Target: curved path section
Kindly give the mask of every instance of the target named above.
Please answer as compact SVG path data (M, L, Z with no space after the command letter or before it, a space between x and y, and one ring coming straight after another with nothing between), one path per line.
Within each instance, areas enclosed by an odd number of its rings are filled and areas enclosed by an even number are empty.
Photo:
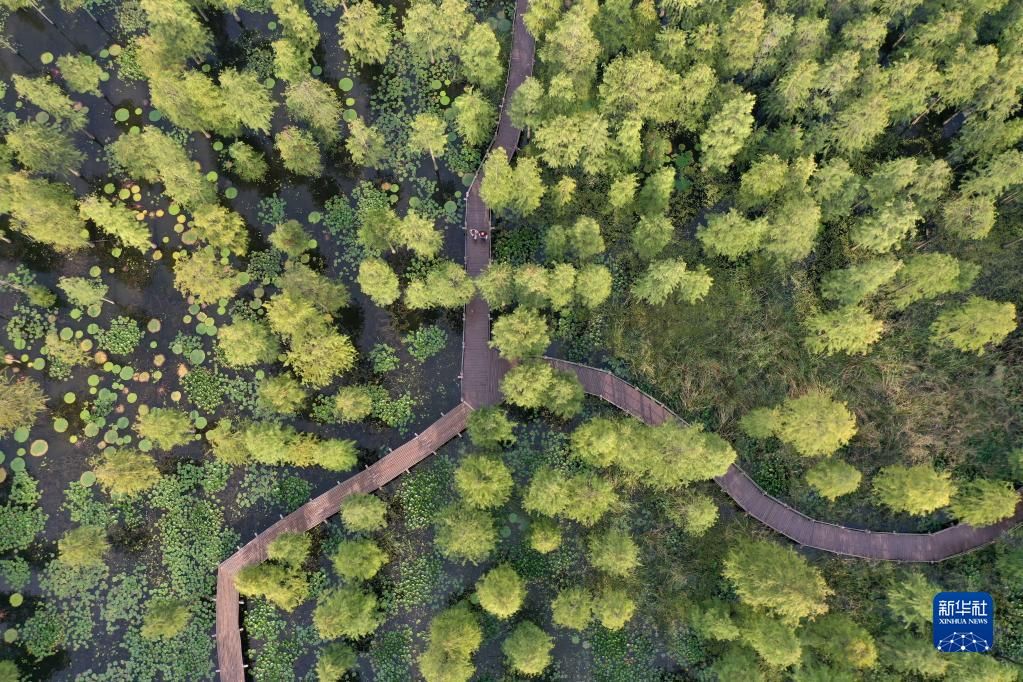
M802 545L833 553L862 558L908 562L938 562L973 550L992 542L1009 529L1023 522L1023 501L1018 502L1014 516L997 524L977 528L962 523L930 534L889 533L855 529L812 519L766 493L739 467L732 465L724 475L715 479L719 486L746 512L773 530ZM657 425L679 417L660 402L607 371L554 358L545 358L554 368L575 373L587 393L597 396L650 425Z
M377 490L428 457L464 430L472 409L501 402L499 382L510 365L489 347L490 323L488 304L478 295L465 307L461 372L461 402L424 431L361 472L355 474L260 533L218 567L216 605L216 641L220 679L226 682L245 682L245 668L239 618L239 597L233 578L242 568L266 560L268 544L282 532L306 532L338 512L342 501L352 493ZM873 533L815 521L764 492L734 464L717 482L748 514L797 543L821 550L868 559L935 562L981 547L1023 521L1023 501L1017 508L1015 516L991 527L975 528L963 524L932 534ZM646 423L656 425L678 417L660 402L606 371L558 359L546 358L556 368L576 373L586 392L600 397ZM532 72L535 44L521 18L528 9L529 0L517 0L509 69L499 122L491 149L502 148L511 158L518 146L520 131L511 124L505 105L510 95ZM491 213L479 195L482 167L468 190L466 208L465 267L470 276L478 276L490 263L490 240L472 240L469 229L491 231Z

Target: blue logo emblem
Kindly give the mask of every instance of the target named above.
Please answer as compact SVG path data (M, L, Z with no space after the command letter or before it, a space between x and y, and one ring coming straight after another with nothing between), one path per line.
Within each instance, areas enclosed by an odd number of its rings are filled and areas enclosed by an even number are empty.
M939 651L951 653L960 652L969 652L982 653L990 651L994 643L994 604L991 595L985 592L941 592L933 598L933 644Z

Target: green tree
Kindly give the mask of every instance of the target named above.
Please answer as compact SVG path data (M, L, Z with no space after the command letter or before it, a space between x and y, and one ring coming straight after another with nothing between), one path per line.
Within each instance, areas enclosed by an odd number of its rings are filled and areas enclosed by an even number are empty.
M278 607L287 612L292 612L309 597L309 582L306 575L292 568L273 562L264 562L245 566L235 575L234 582L236 588L241 595L264 597Z
M0 435L6 435L19 428L29 428L33 426L39 413L44 409L47 398L45 393L36 381L27 377L13 378L6 372L0 372Z
M733 261L759 248L770 227L766 218L748 219L733 208L728 213L708 215L706 226L699 229L696 235L703 245L711 254L723 256Z
M173 408L151 408L147 413L138 415L135 422L134 429L140 438L151 441L156 448L164 450L169 450L193 441L194 432L191 421L186 413Z
M153 126L147 126L139 133L119 136L109 147L115 161L130 175L139 177L150 183L162 183L166 195L187 209L192 209L216 202L215 185L209 182L178 142Z
M385 167L388 154L388 150L385 137L377 128L366 124L360 117L348 122L349 136L345 143L346 148L351 156L354 163L358 165L378 169ZM364 0L359 6L369 4L369 0Z
M964 352L976 352L979 356L984 353L988 345L998 345L1016 328L1016 309L1014 304L1007 302L1002 303L975 296L959 306L943 311L931 325L931 338L936 345L954 348Z
M531 158L520 158L513 170L503 147L498 147L490 152L483 166L483 178L480 188L480 196L495 213L523 217L528 216L538 208L545 189L537 162Z
M530 527L529 544L532 549L542 554L547 554L555 550L561 545L562 539L562 533L560 528L554 520L542 518L532 520Z
M552 226L547 232L545 242L546 252L552 258L559 260L575 259L581 262L605 252L605 244L601 234L601 227L594 219L587 216L579 216L571 226Z
M721 73L731 76L752 70L758 52L765 27L765 6L758 0L749 0L737 6L722 27L720 66Z
M104 490L115 497L131 497L150 489L160 481L161 475L152 456L141 452L125 448L105 448L94 470L96 479Z
M313 455L311 464L314 464L329 471L345 471L351 469L358 463L358 448L354 440L329 439L317 443Z
M241 286L237 272L229 265L223 264L210 248L205 248L179 258L174 266L174 286L183 293L193 295L204 303L210 303L222 299L231 299Z
M314 388L322 388L328 385L338 376L350 370L355 364L357 352L350 338L329 329L321 327L293 337L291 341L291 349L285 354L285 364L293 368L304 384Z
M660 254L671 241L671 237L675 230L675 226L671 224L671 220L666 216L639 216L639 221L632 233L632 247L639 258L648 261Z
M91 221L104 232L119 239L126 246L138 249L144 252L148 251L152 246L151 241L152 237L146 224L138 219L134 211L122 205L115 204L98 195L92 195L80 201L78 211L81 218Z
M312 543L312 539L308 534L301 532L282 532L267 545L267 552L269 559L282 563L297 570L301 568L308 558Z
M83 525L66 532L62 538L58 540L58 560L70 567L79 568L84 568L104 565L104 556L110 547L105 528L97 526Z
M242 180L255 183L263 180L268 172L268 165L262 153L243 141L236 141L229 146L227 151L230 162L229 168Z
M235 319L229 324L218 327L217 332L218 348L225 363L233 367L250 367L256 365L274 363L280 352L280 344L265 323L240 317Z
M271 92L263 83L259 76L252 70L239 71L231 67L221 71L218 76L222 109L217 112L217 118L220 122L220 129L223 133L238 136L245 128L265 134L270 132L272 119L277 103ZM292 109L290 100L287 108Z
M353 493L343 500L340 507L340 513L343 524L349 532L358 533L372 532L384 529L387 525L387 504L379 498L371 494L365 493Z
M380 258L371 257L361 261L357 280L363 292L378 306L386 306L391 304L400 297L399 282L397 276L388 264Z
M474 147L481 145L491 137L496 117L496 108L484 97L472 88L468 88L464 92L453 100L451 107L454 128L467 144Z
M714 280L704 266L699 266L694 270L688 270L685 262L681 259L666 259L652 262L646 273L636 280L632 288L632 293L645 302L654 305L663 305L673 294L692 305L703 299L709 291Z
M103 68L97 64L91 56L86 54L76 54L74 55L63 55L57 58L57 66L62 77L70 90L80 93L103 96L99 86L104 73Z
M853 303L831 311L817 311L803 321L808 332L803 342L811 352L819 353L829 356L840 353L865 355L880 338L884 330L884 323L874 318L866 309L859 305Z
M405 292L406 304L413 309L419 309L436 307L447 308L460 308L467 304L475 293L475 287L462 266L451 261L444 260L436 263L427 271L425 277L411 281Z
M767 665L773 668L782 669L798 664L802 657L802 649L800 641L794 630L793 624L764 613L750 612L743 617L740 627L740 639L754 650Z
M548 364L540 360L529 360L521 363L512 368L501 381L501 391L510 403L528 409L537 409L543 407L562 419L568 419L578 413L582 406L583 390L574 373L556 371Z
M807 483L826 499L833 501L838 497L854 492L858 488L863 475L853 466L839 459L830 458L821 461L814 465L805 475Z
M599 90L601 111L614 118L634 116L651 123L666 123L677 121L683 110L682 103L685 98L682 78L656 60L647 51L615 57L604 69Z
M550 337L547 323L544 317L533 308L519 307L512 312L502 315L493 325L490 346L499 350L502 357L513 361L528 357L539 356L550 344Z
M506 414L499 406L484 406L471 412L468 418L467 425L468 434L473 444L482 448L494 448L513 445L517 440L513 429L517 424L508 418Z
M878 661L878 651L874 638L868 630L844 613L831 613L816 619L807 624L800 634L800 639L806 647L813 650L824 659L838 668L859 670L873 668Z
M87 112L77 105L58 85L54 83L46 76L31 78L15 74L11 78L17 95L47 113L55 119L57 123L72 131L79 131L85 128L88 122Z
M109 288L98 278L93 279L82 277L59 277L58 286L63 291L72 305L84 308L99 307L104 302L112 302L105 298Z
M373 406L373 400L372 395L366 387L356 386L346 386L339 389L335 396L334 407L334 414L343 422L354 422L363 420L371 414Z
M918 254L906 259L903 267L898 270L892 283L889 299L896 310L902 310L918 300L924 300L964 289L961 277L967 268L954 257L943 253ZM969 281L967 286L973 282Z
M262 409L273 414L292 416L298 414L302 406L309 396L307 392L296 379L287 373L278 375L266 377L258 382L257 389L257 406Z
M337 682L348 672L355 669L358 663L357 654L349 645L338 642L326 644L319 652L315 669L318 682Z
M610 630L621 630L634 615L637 607L636 602L625 588L606 586L594 596L594 615L600 622L602 626Z
M403 22L404 37L414 53L433 62L446 58L456 52L463 43L466 35L473 23L473 19L464 0L440 0L439 4L431 0L414 0L409 6Z
M276 225L269 238L271 245L291 258L297 258L309 250L312 237L297 220L290 219Z
M173 599L154 599L148 600L141 630L142 637L149 640L166 639L174 638L186 628L191 618L191 612L185 602Z
M996 222L996 210L995 199L988 195L958 197L945 203L943 207L942 223L945 229L954 236L963 239L983 239L990 233Z
M821 279L821 294L825 298L846 306L858 304L876 292L883 286L892 280L903 265L902 261L894 258L884 257L869 260L838 270L829 271Z
M464 601L439 613L430 624L428 645L426 650L419 659L419 669L426 682L468 682L474 671L470 657L481 646L483 633L478 620Z
M193 214L193 224L200 238L216 248L221 249L228 249L236 255L244 255L248 249L248 234L245 222L241 215L217 204L208 204L196 209Z
M455 471L454 476L455 488L466 504L477 509L487 509L501 506L509 499L514 483L510 471L498 456L470 455L461 461Z
M590 592L580 585L561 590L552 603L552 619L555 625L575 630L586 630L593 617L594 599Z
M595 568L609 575L617 577L624 577L630 575L640 564L639 547L627 531L619 528L612 528L600 534L591 536L588 543L588 559Z
M384 62L390 50L392 37L392 27L382 9L369 0L363 0L347 8L338 24L337 29L340 38L339 44L356 64L379 64Z
M31 172L43 174L64 175L68 173L78 175L85 157L77 148L73 139L57 125L38 121L26 121L15 124L7 133L5 140L8 150L14 154L20 164Z
M682 509L682 525L688 534L697 537L703 535L716 524L719 514L718 506L710 496L698 494L691 498Z
M480 606L486 611L500 619L507 619L516 613L521 607L526 596L525 582L518 574L510 564L505 563L493 568L477 581L476 588Z
M854 247L876 253L886 253L899 245L915 228L923 218L911 201L892 202L854 221L849 232Z
M500 45L492 28L487 23L478 23L473 26L459 46L458 51L459 60L466 78L471 83L488 90L496 88L503 81L504 66L500 58Z
M61 252L69 252L84 248L89 244L87 228L75 208L75 195L67 185L51 183L45 180L30 177L24 172L8 174L0 180L5 211L10 217L9 227L29 238L46 244Z
M951 482L949 473L937 471L927 464L919 464L914 466L893 465L882 468L873 480L873 491L880 501L894 511L918 515L926 514L949 504L951 498L955 491L955 485Z
M343 637L357 639L373 633L383 621L384 617L378 606L377 598L375 594L357 585L349 585L328 590L321 595L313 613L313 622L320 637L325 640L331 640Z
M356 539L339 542L337 549L332 558L334 569L344 580L368 580L375 576L388 561L390 557L375 542L369 539Z
M508 666L520 674L527 676L537 676L544 672L552 661L551 652L554 646L554 640L539 627L530 621L523 621L516 626L502 644L502 652L505 654Z
M888 607L895 619L908 628L915 628L922 632L932 622L933 610L932 604L934 596L942 591L940 587L932 583L920 572L912 571L892 584L888 589L886 595Z
M289 115L295 120L307 124L318 140L328 146L337 141L342 112L342 105L337 95L330 85L311 77L289 83L284 94Z
M497 534L492 516L488 512L474 509L464 504L452 504L440 511L436 517L435 542L441 554L452 560L477 564L486 559L496 546Z
M398 232L399 241L405 246L423 258L432 258L437 255L441 248L443 240L442 234L435 227L434 221L419 215L414 209L409 209L405 217L401 220Z
M748 93L740 93L722 103L717 112L710 117L700 138L701 160L704 168L713 173L721 173L727 170L751 134L754 122L752 110L757 97Z
M610 297L612 285L612 277L610 271L606 266L599 264L588 264L581 267L578 271L575 282L575 296L582 305L591 309L595 308L603 303Z
M419 113L411 122L408 145L413 152L429 154L435 170L438 170L437 158L444 155L447 143L447 133L445 121L434 113Z
M742 419L740 426L750 436L756 438L766 438L773 435L791 446L801 455L810 457L830 454L847 444L856 433L856 418L843 401L837 401L821 391L813 391L801 397L789 399L776 408L762 408L752 411Z
M285 169L298 175L319 176L323 171L320 149L312 135L304 130L293 127L286 127L276 135L275 144Z
M1011 482L981 479L977 479L961 485L951 500L951 511L956 518L975 527L990 525L1013 516L1021 496L1012 486Z
M927 678L941 678L945 673L949 665L951 657L943 656L938 649L918 635L905 633L886 637L883 643L882 653L886 664L898 673L911 674L917 674ZM931 604L928 600L928 611Z
M744 540L730 549L724 561L723 576L730 582L743 603L755 609L767 611L782 621L794 625L804 618L812 618L827 612L828 606L825 600L832 592L817 569L806 562L804 558L791 549L766 540Z

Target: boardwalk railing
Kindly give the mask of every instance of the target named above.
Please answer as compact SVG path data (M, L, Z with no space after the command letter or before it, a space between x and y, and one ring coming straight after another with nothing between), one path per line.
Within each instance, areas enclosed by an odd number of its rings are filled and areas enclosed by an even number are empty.
M1018 502L1014 516L999 523L982 527L960 524L932 533L913 533L879 532L851 528L811 518L764 491L737 465L733 464L725 474L714 480L744 510L759 521L781 534L802 545L825 551L864 559L912 562L938 562L972 551L995 541L999 536L1023 522L1023 501ZM646 423L653 425L664 423L669 417L683 421L661 402L607 371L568 361L547 357L546 361L559 370L575 372L586 392L600 397Z

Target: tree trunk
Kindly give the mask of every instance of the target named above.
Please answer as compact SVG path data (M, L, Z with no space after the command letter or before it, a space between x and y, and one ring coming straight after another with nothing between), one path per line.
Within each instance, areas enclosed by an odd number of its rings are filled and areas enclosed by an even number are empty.
M42 9L37 3L33 1L32 4L35 10L48 22L52 25L55 25L53 21L44 13Z

